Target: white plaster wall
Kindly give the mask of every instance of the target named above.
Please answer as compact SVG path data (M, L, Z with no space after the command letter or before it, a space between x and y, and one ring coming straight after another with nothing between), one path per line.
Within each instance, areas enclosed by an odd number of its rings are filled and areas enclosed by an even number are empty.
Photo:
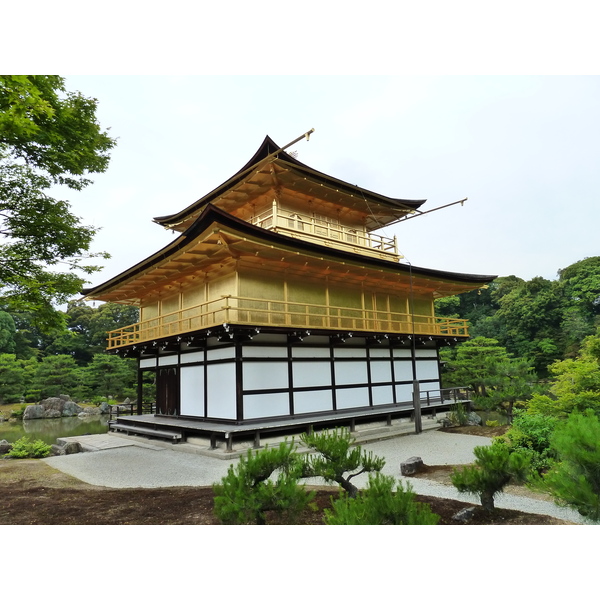
M204 367L200 366L193 366L191 367L182 367L180 370L180 400L181 414L191 416L204 417Z
M412 384L403 384L401 385L396 385L396 399L397 403L412 402L413 386Z
M314 362L298 362L292 363L293 379L294 387L310 387L327 386L331 385L331 367L329 362Z
M380 386L372 388L372 392L373 404L376 405L390 404L393 403L393 391L392 386Z
M244 396L244 419L281 416L285 416L289 415L289 393L275 393L272 394L248 395Z
M235 358L235 347L222 347L220 348L211 348L207 353L207 360L211 361L230 358Z
M382 383L387 382L391 382L392 380L391 363L388 361L371 361L370 364L371 377L371 381L375 383L377 382Z
M336 403L338 409L365 407L369 406L369 397L367 388L350 388L346 389L336 389Z
M292 358L329 358L330 354L329 348L314 348L303 346L292 346Z
M224 363L208 365L207 372L207 386L208 404L207 417L213 418L236 419L236 388L235 367L235 363Z
M416 362L417 370L417 377L419 380L432 379L439 379L439 375L438 364L437 360L420 360Z
M249 390L287 388L289 387L288 367L288 362L253 362L243 363L243 390Z
M437 353L436 349L429 349L425 348L423 349L419 349L417 348L415 353L417 358L436 358L437 360Z
M335 379L336 385L362 384L368 382L367 369L366 362L335 362Z
M178 364L178 356L176 355L170 355L172 356L167 356L159 357L158 360L158 365L161 366L165 366L174 365Z
M389 358L390 354L389 349L385 348L371 348L369 353L371 357L376 358Z
M248 346L244 346L243 349L243 357L255 357L262 358L260 357L273 358L287 358L287 347L270 347Z
M334 357L345 358L366 358L366 348L362 347L334 347Z
M151 367L155 368L157 364L156 358L149 358L147 359L141 359L140 362L140 368L147 368Z
M298 392L294 392L294 410L296 414L306 413L310 412L329 411L333 409L333 402L331 390L314 390L316 391Z
M182 354L180 358L180 363L183 364L194 362L200 362L204 361L204 352L192 352L194 353Z
M412 363L409 361L399 361L395 360L394 363L394 372L396 381L412 381L413 377L412 372Z

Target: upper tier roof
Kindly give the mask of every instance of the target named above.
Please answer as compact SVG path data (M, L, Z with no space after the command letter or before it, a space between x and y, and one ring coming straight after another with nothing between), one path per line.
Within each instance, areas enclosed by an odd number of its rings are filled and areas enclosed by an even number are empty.
M380 278L384 278L390 290L403 286L430 293L437 297L457 294L478 288L492 281L497 276L456 273L424 268L367 257L289 237L258 227L232 216L210 204L191 227L163 249L103 284L82 291L88 299L135 304L142 294L154 287L159 287L187 277L194 277L203 269L216 265L221 261L243 259L250 261L270 261L306 273L307 266L310 272L323 275L329 270L341 273L342 280L348 285L359 284L371 270Z
M167 228L184 232L209 204L213 204L228 212L252 199L256 195L278 186L297 194L312 197L338 205L342 208L363 212L367 230L373 230L389 225L418 210L425 200L411 200L391 198L340 180L310 168L280 148L270 137L266 136L260 147L246 165L220 186L179 212L166 216L156 217L153 221Z

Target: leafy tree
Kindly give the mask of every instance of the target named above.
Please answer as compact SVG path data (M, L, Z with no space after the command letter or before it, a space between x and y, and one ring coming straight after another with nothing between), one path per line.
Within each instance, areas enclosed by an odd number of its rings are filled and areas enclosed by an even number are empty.
M489 367L489 376L486 389L488 395L475 400L485 408L501 411L506 414L509 424L513 419L513 410L515 406L523 407L539 387L535 385L537 378L528 359L512 358L508 357L503 360L490 362Z
M16 349L16 329L14 321L10 314L2 311L0 311L0 353L14 353Z
M92 346L97 349L105 349L107 345L107 332L122 328L135 323L139 321L139 309L134 306L125 305L113 303L105 303L100 305L97 309L93 309L89 325L89 339Z
M338 429L317 433L303 434L300 439L306 446L317 453L305 456L305 477L322 477L327 482L336 482L352 498L357 497L358 489L350 480L355 477L366 472L380 471L385 464L385 459L374 456L372 452L364 452L360 446L352 448L353 438L348 430L336 428Z
M135 359L123 359L117 356L102 354L96 354L89 365L85 369L85 379L86 387L92 391L92 395L122 399L133 396L135 392L134 387L136 383L137 373L137 365Z
M512 482L526 481L529 471L529 458L520 453L511 453L505 445L494 444L490 446L479 446L474 448L474 453L476 457L474 464L464 467L460 470L455 469L451 477L452 482L459 492L474 494L479 496L482 507L487 511L494 511L494 499L496 495L502 492L506 485Z
M563 293L565 297L572 304L580 307L583 314L591 317L600 315L600 256L586 258L573 264L563 269L558 271L559 280L563 287Z
M408 483L405 490L400 482L396 482L393 477L377 473L369 475L369 484L357 497L353 498L343 492L338 500L334 501L331 510L325 509L325 523L329 525L436 525L439 521L439 515L432 513L429 505L415 501L416 496ZM398 485L394 491L394 483Z
M42 358L44 359L38 363L35 373L33 385L39 396L35 401L43 399L47 397L55 397L62 394L71 395L75 395L80 385L80 372L73 357L66 355L53 355Z
M90 183L89 174L104 172L108 165L109 151L116 143L100 128L95 115L97 101L75 92L68 92L60 76L0 76L0 231L5 238L0 248L0 301L12 310L30 311L35 323L44 330L62 326L61 314L53 309L52 303L64 303L81 289L83 281L77 273L90 274L99 268L85 263L86 259L108 255L92 254L88 251L96 229L84 225L72 212L68 202L50 197L48 192L52 186L63 185L78 191Z
M25 376L25 372L23 368L22 361L16 359L15 354L0 354L0 404L8 404L20 401L21 398L24 397L26 384Z
M276 448L269 448L256 452L249 449L246 456L242 456L236 465L230 465L227 475L221 479L221 483L213 485L215 514L224 524L244 524L249 523L266 524L268 511L274 511L288 520L293 521L301 512L307 508L314 498L314 492L309 493L298 483L303 474L303 465L295 451L294 445L283 442Z
M440 353L440 357L445 363L443 375L444 387L471 387L475 394L482 397L488 395L486 386L490 375L490 365L510 358L507 350L501 346L497 340L492 338L476 337L465 342L452 349L443 349Z
M552 439L552 445L560 461L543 477L543 485L554 497L556 502L573 508L590 521L600 522L600 420L593 411L587 410L585 414L577 413L570 415L567 421L558 425Z
M471 387L474 393L474 402L483 409L504 411L510 422L515 405L526 401L536 389L533 385L537 378L529 361L521 358L513 358L495 339L478 337L461 344L455 349L446 349L441 352L441 356L445 363L443 374L444 387Z
M564 303L560 287L557 282L547 280L541 277L536 277L515 287L498 301L500 306L495 316L503 323L506 338L500 340L513 355L531 360L539 376L545 376L548 365L562 356L560 329L563 318Z
M575 411L582 412L590 408L600 415L600 334L587 337L583 342L577 358L558 361L549 368L554 379L548 394L534 394L528 405L528 412L532 414L543 414L561 418L565 418Z
M37 344L42 355L56 354L63 354L72 356L80 366L86 365L90 363L95 355L104 351L106 347L107 332L137 322L139 313L138 308L131 306L125 306L109 303L103 304L98 308L94 308L81 301L70 301L65 314L66 327L62 330L54 333L37 333Z

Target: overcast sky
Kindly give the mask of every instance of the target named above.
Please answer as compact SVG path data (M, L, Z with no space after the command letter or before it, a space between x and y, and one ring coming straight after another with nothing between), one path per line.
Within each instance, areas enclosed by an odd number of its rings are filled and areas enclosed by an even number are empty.
M67 87L98 99L98 119L118 140L108 172L95 176L95 184L82 192L67 194L75 211L88 224L102 228L93 246L113 256L90 283L99 285L171 242L173 235L152 222L152 218L181 210L225 181L248 161L268 133L281 147L313 127L314 134L293 147L302 163L350 183L399 199L428 199L423 209L432 209L468 197L468 201L382 230L383 235L397 235L400 250L413 265L465 273L555 279L558 270L589 256L599 255L598 230L600 211L600 171L598 167L600 76L106 76L67 76Z

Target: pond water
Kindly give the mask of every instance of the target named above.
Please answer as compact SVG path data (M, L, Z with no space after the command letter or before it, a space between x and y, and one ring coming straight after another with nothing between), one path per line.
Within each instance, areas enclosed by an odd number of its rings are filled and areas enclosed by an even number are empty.
M48 444L55 444L57 438L62 437L81 436L79 435L106 433L108 428L109 415L99 415L81 418L75 417L48 419L39 419L11 422L0 422L0 440L4 439L11 443L24 436L28 436L31 440L40 439Z

